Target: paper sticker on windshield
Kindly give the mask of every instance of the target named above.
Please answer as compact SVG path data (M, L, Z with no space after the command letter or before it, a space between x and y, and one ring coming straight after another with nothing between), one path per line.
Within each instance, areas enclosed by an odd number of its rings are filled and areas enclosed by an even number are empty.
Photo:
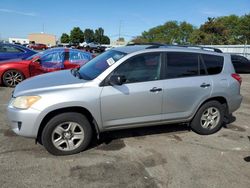
M112 57L108 59L107 58L107 62L109 66L110 66L115 63L114 59Z

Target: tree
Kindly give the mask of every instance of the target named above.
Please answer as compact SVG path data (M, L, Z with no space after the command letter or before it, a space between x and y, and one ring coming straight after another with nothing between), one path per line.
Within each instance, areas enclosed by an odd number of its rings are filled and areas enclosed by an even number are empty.
M240 18L239 31L240 31L238 36L240 41L244 44L245 43L250 44L250 13L248 14L247 14L241 17Z
M144 31L141 36L135 38L135 39L132 41L137 43L140 42L144 42L142 43L149 42L155 42L171 44L176 43L181 44L185 44L189 42L189 39L194 29L194 26L186 22L182 22L178 23L177 21L170 21L168 22L167 22L163 25L157 26L153 28L148 31Z
M61 43L69 43L70 42L70 38L68 34L64 33L63 33L60 39L61 39Z
M89 29L85 29L84 32L84 37L86 42L89 43L94 41L95 39L95 35L93 30L88 28Z
M105 35L102 37L101 44L110 44L110 38L108 36Z
M84 42L84 35L82 30L78 27L75 27L71 30L70 35L70 40L73 44L74 43L78 44Z
M180 44L185 44L190 43L190 38L192 34L195 29L193 25L184 21L183 23L182 21L179 25L179 33L180 31L179 36L180 36L179 41Z
M108 36L104 35L104 29L100 27L101 28L99 28L95 30L95 35L94 33L95 38L94 41L101 44L110 44L110 40Z
M95 41L99 43L103 42L102 41L102 37L104 36L104 29L103 28L99 28L95 30Z
M182 44L215 44L241 44L250 43L250 13L240 17L235 15L224 16L215 18L209 17L206 22L202 24L199 28L195 28L193 25L186 22L169 21L162 25L157 26L146 31L142 32L143 33L132 41L136 43L155 42L166 43L171 44L175 43Z

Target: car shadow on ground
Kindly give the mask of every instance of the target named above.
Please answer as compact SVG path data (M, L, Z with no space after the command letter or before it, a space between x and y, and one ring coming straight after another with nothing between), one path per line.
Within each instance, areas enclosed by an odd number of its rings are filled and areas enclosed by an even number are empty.
M144 127L128 129L117 130L108 132L105 132L100 134L98 139L94 136L90 145L88 149L97 148L97 149L110 150L118 150L124 147L125 147L125 145L122 139L125 138L129 138L133 137L139 140L139 139L143 139L144 136L155 135L163 135L161 134L173 136L173 138L179 141L181 141L181 139L178 135L178 134L191 131L191 129L186 122L186 124L185 124L169 124L159 125ZM223 127L225 128L229 128L231 123L232 123L236 120L235 116L231 115L230 115L227 120L227 121L223 123Z
M118 130L107 132L101 133L99 139L93 139L91 144L89 148L87 149L98 148L96 149L111 150L118 150L125 146L125 145L122 140L124 138L129 138L133 137L137 139L143 139L144 136L155 135L162 135L160 134L169 135L173 135L177 140L181 138L175 135L178 134L190 131L190 128L186 125L188 124L168 124L166 125L161 125L144 127L138 128L128 129Z

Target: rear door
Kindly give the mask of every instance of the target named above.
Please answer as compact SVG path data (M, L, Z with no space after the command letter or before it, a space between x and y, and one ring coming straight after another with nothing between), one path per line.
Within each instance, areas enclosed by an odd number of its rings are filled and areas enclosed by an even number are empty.
M163 120L167 120L184 119L189 117L193 113L195 109L200 103L202 101L207 98L211 95L212 87L212 82L211 78L207 74L203 63L199 54L198 53L176 52L169 52L165 54L165 79L163 85Z

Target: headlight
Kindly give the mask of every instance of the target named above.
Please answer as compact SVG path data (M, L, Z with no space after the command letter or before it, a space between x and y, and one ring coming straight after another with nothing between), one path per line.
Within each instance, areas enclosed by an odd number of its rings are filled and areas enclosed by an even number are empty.
M26 109L30 108L33 104L39 100L40 100L41 97L39 96L21 96L16 98L15 98L12 103L12 106L16 108L22 109Z

